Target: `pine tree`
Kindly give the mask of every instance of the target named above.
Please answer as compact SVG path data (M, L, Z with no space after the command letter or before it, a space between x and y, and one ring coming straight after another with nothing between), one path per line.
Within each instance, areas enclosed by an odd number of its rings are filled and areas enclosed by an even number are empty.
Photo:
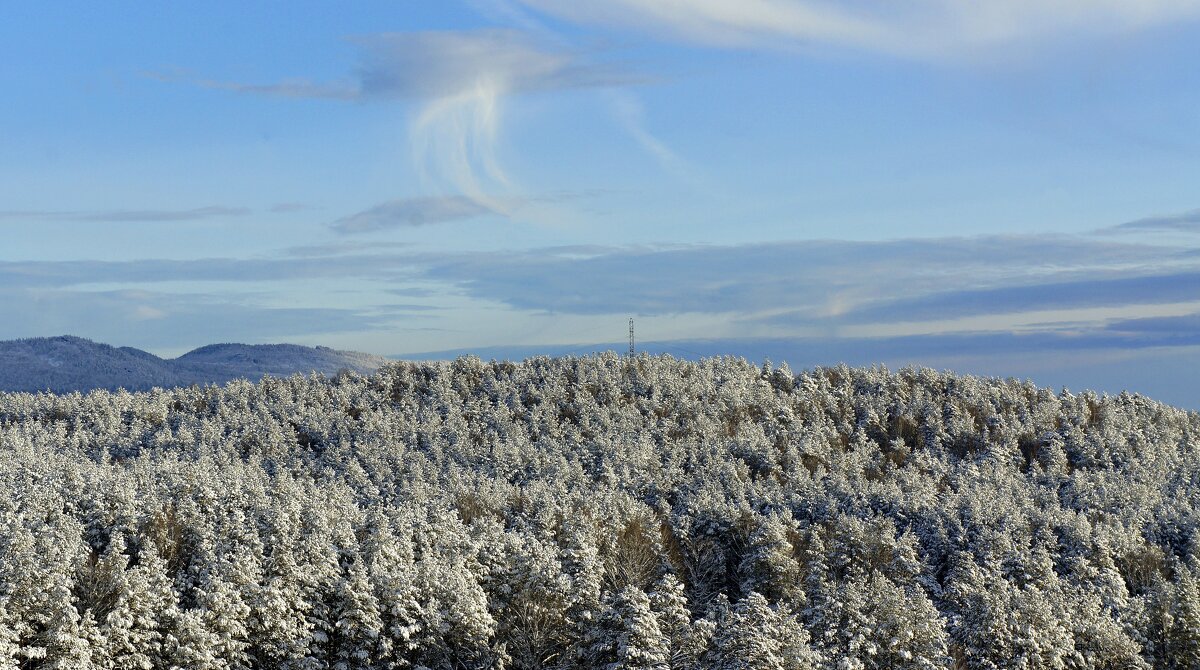
M668 642L669 656L669 665L672 670L682 670L696 667L707 647L713 631L706 626L707 620L703 619L693 622L683 585L672 573L666 573L656 584L650 595L651 608L655 612L661 629Z
M273 561L281 572L269 575L261 586L254 591L250 624L252 646L255 664L264 667L292 664L305 657L313 634L308 615L311 606L294 571L299 570L289 558L280 557Z
M20 648L16 618L11 615L7 608L6 598L0 597L0 670L20 670Z
M106 642L104 668L114 670L126 668L148 670L165 665L168 652L167 637L170 633L169 622L177 617L175 601L166 572L166 566L155 550L153 543L148 542L140 547L137 565L125 569L123 564L127 563L125 536L118 534L113 537L101 562L112 602L99 628Z
M383 623L377 602L366 569L361 560L356 560L349 567L348 574L343 577L338 586L336 628L338 636L337 659L333 666L335 670L365 670L373 667L380 655L380 637L383 627Z
M804 601L800 567L793 555L793 548L787 536L787 526L778 514L760 518L747 539L747 547L738 566L741 593L758 592L772 602L785 602L790 607L800 607Z
M456 561L448 564L422 561L417 565L417 581L421 605L420 637L415 661L433 668L444 667L479 669L491 667L495 662L496 654L489 644L496 630L496 621L489 612L487 596L481 587L477 578L466 564Z
M221 641L217 635L207 629L202 620L207 610L181 610L173 626L174 631L168 641L167 650L171 663L171 670L226 670L232 665L214 651L219 648Z
M18 650L15 656L23 663L38 663L45 659L47 653L46 642L41 632L50 624L58 605L50 597L60 590L61 583L57 584L54 561L42 555L44 549L32 530L26 526L30 521L14 514L5 519L4 536L0 536L0 591L5 597L4 605L8 615L7 634L12 636Z
M866 654L860 657L864 667L874 670L929 670L944 667L948 659L947 636L939 612L918 586L911 584L906 588L898 586L877 572L864 584L846 584L847 589L862 588L862 597L849 600L865 603L866 622L862 631L867 641ZM848 628L853 629L856 620L848 622Z
M1169 645L1167 651L1171 666L1175 668L1200 668L1200 582L1188 566L1180 565L1177 570L1177 578L1170 613Z
M280 526L271 555L264 560L262 582L249 587L248 603L251 609L247 629L254 666L267 667L295 664L306 656L313 633L309 617L312 606L309 600L306 572L296 561L295 533L299 533L289 520L298 492L286 497L286 506L281 506L276 515L276 521Z
M254 583L256 572L244 556L239 556L216 564L197 596L201 614L199 623L210 636L206 652L220 659L222 663L231 670L240 670L252 667L253 663L249 653L250 643L249 625L252 609L246 601L246 595Z
M955 613L949 627L951 635L972 669L1017 668L1065 667L1075 652L1072 633L1067 625L1071 622L1057 613L1068 609L1056 584L1016 586L998 573L995 565L979 566L969 554L961 553L953 557L947 581L946 598Z
M61 588L55 595L54 600L57 604L54 610L54 615L46 629L40 636L46 652L45 662L41 667L47 670L90 670L92 666L92 644L90 639L94 634L94 624L89 615L86 619L81 618L72 602L72 595L69 589Z
M605 599L604 608L588 632L586 658L589 667L613 670L638 669L669 670L669 653L668 640L661 629L648 597L640 588L630 585L617 594L611 594Z
M815 669L821 667L822 657L808 645L809 634L794 616L774 609L761 594L752 591L725 613L717 615L717 627L709 657L711 667L723 670L792 670Z
M411 665L421 631L421 611L415 579L415 568L411 537L398 535L392 531L389 519L377 510L369 514L363 552L377 604L381 627L379 644L381 659L400 668Z

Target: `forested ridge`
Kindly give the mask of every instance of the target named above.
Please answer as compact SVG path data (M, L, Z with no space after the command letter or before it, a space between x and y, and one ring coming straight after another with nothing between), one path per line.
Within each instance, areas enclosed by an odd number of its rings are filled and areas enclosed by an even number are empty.
M825 368L801 373L731 358L690 362L663 357L602 355L580 358L390 364L372 375L300 376L136 393L0 394L0 667L25 668L1055 668L1200 668L1200 549L1195 540L1200 482L1200 417L1138 396L1056 392L1017 381L958 376L929 370Z
M284 376L314 372L332 374L345 369L368 375L389 361L381 357L357 352L287 344L218 344L204 346L173 359L165 359L132 347L115 347L72 336L59 336L0 341L0 392L85 392L95 389L149 390L156 388L227 382L237 378L258 379L265 375Z

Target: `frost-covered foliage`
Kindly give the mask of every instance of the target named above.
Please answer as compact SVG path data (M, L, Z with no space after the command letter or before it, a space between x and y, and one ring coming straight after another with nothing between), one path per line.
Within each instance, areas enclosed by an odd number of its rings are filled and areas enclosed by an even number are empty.
M586 358L389 365L372 376L295 377L135 393L0 396L0 668L659 668L973 668L1200 668L1200 448L1200 417L1135 396L1056 393L1025 383L954 376L926 370L824 368L801 374L733 359L692 361L608 355Z

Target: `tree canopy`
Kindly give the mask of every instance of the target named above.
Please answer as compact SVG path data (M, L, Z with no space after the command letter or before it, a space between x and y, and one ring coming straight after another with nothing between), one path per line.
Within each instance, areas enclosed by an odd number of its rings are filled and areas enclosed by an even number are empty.
M1133 395L1055 392L1018 381L968 377L926 370L824 368L800 373L732 358L688 362L665 357L600 355L580 358L390 364L374 374L278 378L132 393L0 394L0 668L750 668L1195 668L1200 658L1200 551L1195 540L1200 506L1200 417Z

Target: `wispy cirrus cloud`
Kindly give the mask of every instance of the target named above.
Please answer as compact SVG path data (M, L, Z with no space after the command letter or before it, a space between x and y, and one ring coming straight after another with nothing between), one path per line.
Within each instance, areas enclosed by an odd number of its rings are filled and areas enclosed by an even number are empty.
M1049 41L1086 34L1105 35L1127 33L1200 17L1200 3L1196 0L997 0L990 2L947 2L943 0L918 0L900 3L884 0L838 3L815 0L743 0L737 3L715 0L519 0L525 7L573 21L649 32L666 37L722 47L746 48L750 47L797 48L819 43L918 57L954 55L1031 41Z
M357 38L352 40L364 50L359 72L360 89L366 97L432 99L453 97L488 82L501 86L506 93L520 94L554 90L620 86L647 82L647 77L620 65L596 61L597 53L546 41L523 31L507 29L410 33L388 33Z
M510 96L556 90L622 86L644 82L646 78L625 68L593 62L594 54L532 38L528 33L511 30L484 30L458 33L424 33L411 40L408 36L387 35L371 38L366 44L367 64L361 75L366 90L415 94L426 101L408 128L412 158L427 192L459 194L484 209L511 216L511 194L519 190L496 152L506 101Z
M641 146L645 152L655 159L666 172L679 176L688 176L694 169L670 147L647 129L643 107L639 100L630 93L623 91L612 91L609 97L614 111L615 117L631 138Z
M20 221L106 222L175 222L204 220L246 216L252 213L251 209L243 207L219 206L207 206L189 209L130 209L73 211L51 210L12 210L0 211L0 220Z
M454 195L469 200L477 210L512 215L513 194L519 191L496 152L506 100L513 96L567 90L626 86L649 82L648 76L606 59L603 49L583 49L525 31L509 29L483 29L479 30L385 33L348 38L359 50L359 64L349 77L332 83L295 79L264 83L238 83L196 78L180 72L156 73L151 76L170 81L186 80L205 87L241 93L291 98L312 98L361 102L406 101L420 105L409 124L410 151L425 193L449 195L438 202L386 204L363 213L361 218L340 221L334 226L345 232L366 228L414 225L440 215L431 213L433 209L457 206ZM526 210L528 216L537 216L537 207Z

